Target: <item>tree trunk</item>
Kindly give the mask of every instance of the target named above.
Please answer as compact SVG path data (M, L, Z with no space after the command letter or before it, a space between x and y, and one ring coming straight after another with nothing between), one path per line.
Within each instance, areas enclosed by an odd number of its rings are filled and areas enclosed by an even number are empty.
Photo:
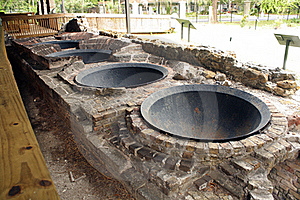
M213 0L212 4L213 10L213 18L212 22L215 23L217 22L217 12L218 0Z

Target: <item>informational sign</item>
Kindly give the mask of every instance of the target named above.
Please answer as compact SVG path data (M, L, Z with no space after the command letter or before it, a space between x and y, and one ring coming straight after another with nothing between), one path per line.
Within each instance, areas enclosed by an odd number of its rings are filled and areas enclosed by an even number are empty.
M182 19L178 18L176 19L181 25L181 39L183 39L183 29L184 27L188 28L188 42L190 42L190 29L193 28L191 29L196 29L194 25L187 19Z
M300 47L300 41L298 36L290 35L278 34L274 34L276 38L280 45L284 45L286 46L285 51L283 67L284 71L286 68L286 61L287 59L289 46Z

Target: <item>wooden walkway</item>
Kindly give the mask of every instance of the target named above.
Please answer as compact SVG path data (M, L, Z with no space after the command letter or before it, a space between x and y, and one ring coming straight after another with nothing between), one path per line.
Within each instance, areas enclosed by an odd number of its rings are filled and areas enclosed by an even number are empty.
M2 26L0 26L0 109L0 199L52 199L50 200L59 199L59 197L45 162L29 120L26 113L25 109L14 78L11 66L7 58L4 41L4 34Z

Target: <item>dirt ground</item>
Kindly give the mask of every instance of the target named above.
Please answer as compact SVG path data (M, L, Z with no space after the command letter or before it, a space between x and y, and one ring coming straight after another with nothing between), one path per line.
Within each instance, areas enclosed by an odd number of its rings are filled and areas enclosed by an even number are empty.
M61 199L70 199L74 200L81 199L86 199L90 200L99 199L110 199L114 200L119 199L134 199L124 187L122 184L112 177L108 177L100 173L91 166L80 153L72 137L72 133L64 126L64 123L37 93L36 94L18 72L15 71L15 75L23 101L25 106L34 131L45 159L47 165L59 195Z

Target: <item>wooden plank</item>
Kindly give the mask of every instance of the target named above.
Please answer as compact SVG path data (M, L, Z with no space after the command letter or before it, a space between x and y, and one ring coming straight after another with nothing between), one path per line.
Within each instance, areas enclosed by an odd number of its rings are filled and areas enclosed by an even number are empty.
M7 58L5 49L3 28L0 25L0 110L0 199L59 199L59 197L45 162L29 120L27 115L16 84L11 66Z

